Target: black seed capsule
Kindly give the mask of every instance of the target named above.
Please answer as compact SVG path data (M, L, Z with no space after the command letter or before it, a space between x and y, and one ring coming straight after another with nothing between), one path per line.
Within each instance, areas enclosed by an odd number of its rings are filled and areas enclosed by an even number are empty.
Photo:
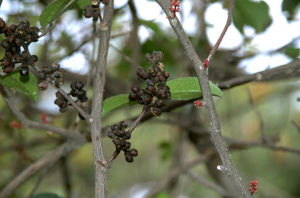
M136 156L138 156L138 151L135 149L131 149L130 152L131 155L135 157Z
M27 67L22 67L20 70L20 75L23 76L27 76L29 73L29 68Z
M126 161L130 163L133 162L133 157L130 153L126 153L125 156Z

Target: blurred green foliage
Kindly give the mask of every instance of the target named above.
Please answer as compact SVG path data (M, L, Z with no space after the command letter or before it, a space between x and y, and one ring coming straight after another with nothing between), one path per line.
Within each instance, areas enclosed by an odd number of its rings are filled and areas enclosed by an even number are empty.
M223 98L215 98L223 135L227 137L248 141L259 140L261 134L260 121L249 101L249 90L254 103L262 114L265 134L279 137L278 145L286 146L300 149L299 143L300 139L299 133L291 123L292 120L300 124L298 105L295 98L299 96L298 80L286 80L264 83L252 83L225 90ZM139 151L139 155L133 164L129 164L124 160L124 156L120 155L113 164L109 174L108 183L108 194L123 198L132 186L141 185L138 189L143 190L149 187L149 182L158 181L168 175L176 148L180 132L185 130L173 123L163 122L174 117L183 122L201 118L204 127L208 129L208 122L205 111L201 109L195 113L195 107L190 103L169 113L164 113L160 118L155 118L140 125L133 133L131 141L135 148ZM232 152L231 156L246 182L253 180L259 180L259 192L254 197L276 197L294 198L300 196L299 170L300 160L299 155L272 151L265 148L252 148L245 150ZM13 129L9 126L11 121L18 121L0 97L0 163L1 167L0 176L0 189L8 183L11 179L34 161L44 156L64 141L50 132L28 129ZM91 144L87 144L66 157L66 162L60 162L49 169L36 193L51 192L66 198L68 194L65 183L64 167L66 166L70 173L71 189L73 197L92 197L94 190L94 181L93 158ZM164 52L164 59L165 69L170 72L171 79L195 75L177 39L171 29L165 29L154 20L139 19L139 25L149 30L150 36L140 43L140 65L146 68L150 65L143 58L144 54L157 50ZM65 7L48 15L46 9L40 23L44 26L58 17L58 23L51 35L35 45L38 56L42 57L39 64L44 65L70 52L80 43L75 36L60 25L65 16L61 15ZM237 0L233 20L240 33L246 25L253 27L257 33L265 31L272 21L267 4L263 1ZM131 75L135 69L124 57L111 49L107 70L109 75L118 79L125 85L132 83ZM17 1L23 8L17 13L8 13L7 19L11 22L17 21L19 15L26 16L34 25L39 21L35 9L41 13L49 1ZM48 113L49 123L59 127L68 128L77 127L85 136L90 128L81 121L76 127L74 123L78 114L73 110L64 114ZM216 54L212 67L215 70L228 67L230 71L239 70L237 62L248 57L235 57L236 53L239 49L229 51L225 49ZM183 174L182 193L190 197L220 197L217 193L191 180ZM22 95L15 93L18 106L30 120L41 122L40 113L45 113L43 108L39 108ZM132 118L139 114L142 108L135 106L129 108L122 108L108 114L104 119L104 125L108 126L121 120ZM127 5L115 12L115 21L112 34L128 31L131 21L127 23L117 21L124 18L128 12ZM188 35L197 51L203 56L207 55L211 47L204 35ZM23 184L12 197L26 197L32 191L43 171ZM132 39L129 35L115 39L123 54L132 57L135 52L131 45ZM70 24L75 21L87 24L92 22L74 14L82 14L82 7L87 4L87 0L79 0L74 8L77 12L73 13L73 21L69 19ZM294 16L300 1L283 0L282 9L288 11L290 16ZM192 143L187 141L185 149L185 162L196 158L199 154ZM299 49L293 45L288 44L280 53L285 53L293 59L297 59L299 55ZM104 138L105 157L109 159L114 150L110 139ZM201 164L193 169L213 181L205 166ZM91 56L91 40L80 52ZM85 25L77 34L91 33L92 28L87 29ZM165 198L170 197L167 191L158 195L157 198ZM112 93L115 95L128 92L130 88ZM107 80L117 88L120 84ZM225 79L211 79L213 83ZM50 98L49 93L40 93ZM4 55L2 49L0 55Z

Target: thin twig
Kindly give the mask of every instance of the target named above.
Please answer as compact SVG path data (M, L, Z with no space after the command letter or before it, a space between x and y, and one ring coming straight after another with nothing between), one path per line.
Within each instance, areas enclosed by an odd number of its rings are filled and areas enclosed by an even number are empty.
M230 3L230 8L228 12L228 15L227 20L225 26L216 43L210 52L209 56L207 57L208 63L210 63L215 53L222 41L231 23L232 19L232 15L234 7L235 1L236 0L231 0Z
M46 34L54 29L58 22L58 20L57 20L53 22L42 32L43 33L39 35L39 39L40 38L46 35Z
M92 118L91 115L90 115L84 111L81 107L77 105L75 101L73 101L73 100L64 90L60 88L55 86L51 81L48 81L50 85L54 88L65 97L78 112L83 116L86 121L86 122L90 123L92 122Z
M256 141L247 141L237 140L229 138L226 138L227 141L230 149L233 150L240 150L247 149L255 147L258 147L267 148L271 150L284 152L288 152L288 153L300 155L300 150L298 149L283 146L272 144L274 143L266 143L260 140Z
M106 166L108 167L106 168L110 168L112 164L112 162L116 159L120 152L119 152L116 150L113 154L110 160L108 161Z
M292 120L292 124L294 125L300 135L300 126L294 121L296 120Z
M129 62L137 67L143 67L139 65L135 62L137 61L135 61L130 57L125 54L119 49L113 45L111 43L110 46L111 47L116 51L122 56L123 56L123 58Z
M203 156L199 156L199 157L189 162L187 162L182 166L172 169L168 175L164 177L163 178L161 181L157 182L157 184L153 187L150 190L146 195L145 198L152 198L154 197L166 188L170 182L174 180L174 178L178 177L179 175L187 170L188 170L197 165L206 161L212 153L213 152L208 152L207 154Z
M146 104L143 108L143 109L139 116L138 116L134 122L131 126L129 130L128 131L129 134L133 133L132 132L140 122L147 111L148 106L147 108Z
M280 80L294 77L299 76L300 72L299 73L300 67L300 60L296 60L286 64L282 65L266 70L252 74L236 77L226 81L216 84L222 89L227 89L240 85L255 81L267 81Z
M35 185L31 191L28 197L26 198L28 198L32 197L41 184L43 180L51 168L56 163L51 163L53 164L50 164L46 167L44 169L38 178L38 179Z
M186 175L187 175L192 179L201 184L204 186L205 186L216 192L222 196L227 196L225 197L229 196L228 192L224 191L226 190L222 188L222 187L215 183L211 181L210 181L202 176L191 171L186 171Z
M46 130L68 138L81 140L79 139L83 138L78 132L66 130L67 129L60 128L47 124L40 123L33 121L29 120L24 114L17 109L13 99L9 96L8 95L3 86L0 83L0 92L2 95L6 103L16 117L21 121L24 126L33 128L38 129Z
M8 198L20 185L26 181L40 170L52 163L54 163L60 159L62 157L68 154L85 143L85 141L80 142L68 141L62 145L57 148L47 155L43 157L36 162L32 164L25 169L18 175L9 182L7 184L1 191L0 194L0 198Z
M250 88L248 86L247 88L248 96L249 98L249 102L253 108L255 113L257 116L259 120L260 126L261 137L262 141L266 142L267 141L266 136L264 130L264 123L263 118L261 113L258 109L253 100Z
M212 140L224 166L228 171L228 175L236 189L240 197L247 198L251 198L251 196L246 185L242 180L242 178L238 172L232 161L231 157L229 155L227 147L221 133L221 127L218 118L212 95L209 84L208 75L208 70L204 68L203 62L200 59L192 45L183 28L180 22L176 17L172 18L169 11L170 2L165 0L155 0L162 8L169 19L170 24L178 38L181 44L184 49L185 53L191 62L197 74L198 79L200 84L203 95L204 101L204 105L207 111L209 118L210 127L211 135Z

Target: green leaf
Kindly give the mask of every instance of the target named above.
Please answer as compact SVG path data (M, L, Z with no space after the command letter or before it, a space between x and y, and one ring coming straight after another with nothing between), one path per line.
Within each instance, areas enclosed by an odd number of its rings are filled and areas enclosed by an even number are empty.
M284 52L285 54L295 60L296 59L300 57L300 48L291 47L287 47Z
M166 84L170 87L171 95L171 100L188 100L202 97L202 92L199 85L198 78L194 77L186 77L184 78L180 78L169 81ZM137 104L136 102L131 102L128 97L128 94L122 94L114 96L108 98L104 100L103 105L102 116L104 117L110 112L119 108L130 105ZM222 91L218 88L218 86L210 82L210 86L212 93L213 96L217 96L222 97L223 95Z
M196 98L202 97L202 92L200 88L199 82L197 77L186 77L182 78L178 78L167 82L166 84L170 87L171 95L171 100L188 100ZM210 86L211 90L213 96L217 96L222 97L223 95L222 91L218 88L218 86L210 82Z
M61 198L61 197L53 193L43 193L29 197L32 198Z
M281 5L282 7L282 11L284 11L286 16L288 20L292 20L294 16L296 13L296 11L299 5L300 5L300 1L298 0L284 0Z
M104 100L103 104L102 115L103 117L107 115L107 113L108 113L118 108L126 106L132 103L131 102L129 99L129 95L127 94L121 94L119 95L113 96L108 98Z
M83 9L85 6L90 5L91 5L91 0L77 0L76 4L77 4L79 8Z
M139 19L139 23L149 28L154 32L155 32L158 37L163 37L164 35L161 29L158 24L152 21L150 21Z
M52 3L45 7L45 8L42 12L41 16L40 17L40 23L43 28L56 19L60 16L76 2L76 0L56 0L52 2Z
M168 158L169 160L172 154L172 146L169 142L165 141L161 142L159 145L159 149L160 149L162 153L161 154L161 159L162 161L166 161Z
M163 193L159 193L155 198L169 198L169 195L167 193L161 192Z
M31 100L36 101L38 100L38 95L39 91L38 90L37 81L34 75L30 74L29 75L28 77L21 77L18 71L16 71L3 77L0 77L0 82L3 86L11 88L13 88L29 97Z
M235 7L233 13L233 22L234 24L241 33L243 33L243 29L245 25L249 25L255 29L257 33L264 31L268 25L269 26L271 24L272 20L269 14L269 8L267 4L263 1L253 2L255 1L247 0L236 0L235 3Z

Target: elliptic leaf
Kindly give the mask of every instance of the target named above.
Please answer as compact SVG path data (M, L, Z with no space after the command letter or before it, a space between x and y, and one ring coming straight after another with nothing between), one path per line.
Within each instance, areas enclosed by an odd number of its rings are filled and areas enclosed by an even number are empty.
M28 77L21 77L18 71L16 71L3 77L0 77L0 82L3 86L11 88L13 88L29 97L32 100L37 101L38 99L38 90L37 81L34 75L31 74L30 73Z
M194 77L186 77L184 78L180 78L169 81L166 84L170 87L171 95L171 100L188 100L202 97L202 92L199 85L198 78ZM105 116L110 112L119 108L130 105L137 104L136 102L131 102L128 97L130 95L126 94L122 94L114 96L108 98L104 100L103 105L102 116ZM217 96L222 97L223 95L222 91L218 88L218 86L210 82L210 86L212 93L213 96Z
M103 105L102 114L103 117L108 113L118 108L123 107L130 104L131 103L129 99L129 95L127 94L121 94L119 95L113 96L108 98L103 101Z
M156 23L152 21L149 21L140 19L139 21L140 23L141 24L151 29L157 36L161 37L165 36L164 35L159 25Z
M267 4L263 1L253 2L255 1L247 0L236 0L235 3L235 7L233 13L233 22L234 24L241 33L243 33L243 29L245 25L249 25L255 29L257 33L264 31L268 25L269 26L271 24L272 20L269 14L269 8Z
M186 77L182 78L178 78L167 82L166 84L170 87L171 95L171 99L174 100L188 100L202 97L202 92L200 87L199 82L197 77ZM222 97L223 95L222 91L218 88L218 86L210 82L210 88L213 96L217 96Z
M52 2L52 3L45 7L45 8L40 16L40 23L43 28L56 19L60 16L77 1L75 0L56 0Z
M167 193L161 192L163 193L159 193L155 198L169 198L169 195Z

